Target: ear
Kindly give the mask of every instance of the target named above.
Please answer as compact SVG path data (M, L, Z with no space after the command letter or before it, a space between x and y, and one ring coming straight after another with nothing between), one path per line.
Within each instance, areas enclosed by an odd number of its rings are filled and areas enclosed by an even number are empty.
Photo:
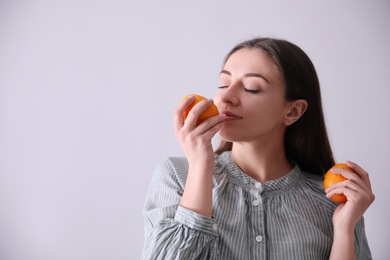
M305 112L308 106L308 104L306 100L300 99L299 100L295 100L290 103L288 112L287 113L285 116L284 121L285 125L288 126L292 125L294 123L299 120L299 119Z

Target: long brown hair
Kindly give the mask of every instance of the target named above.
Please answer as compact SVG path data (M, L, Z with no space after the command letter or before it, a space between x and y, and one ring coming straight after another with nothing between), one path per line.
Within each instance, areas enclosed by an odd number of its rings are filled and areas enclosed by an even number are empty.
M294 161L300 166L302 170L315 174L322 175L335 164L332 151L328 137L322 107L320 86L316 71L313 64L310 59L304 51L293 43L281 39L267 38L256 38L241 43L235 46L227 55L224 61L224 65L231 55L237 51L244 48L249 49L259 49L265 52L274 62L284 80L286 88L285 97L287 101L291 101L299 99L305 99L308 103L308 108L301 118L296 122L287 128L284 139L286 156ZM232 149L233 143L222 140L216 152L218 154Z

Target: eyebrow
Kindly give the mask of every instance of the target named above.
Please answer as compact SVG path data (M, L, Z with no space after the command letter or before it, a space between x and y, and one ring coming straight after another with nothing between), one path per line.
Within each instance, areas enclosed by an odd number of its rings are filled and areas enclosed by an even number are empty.
M259 73L248 73L243 76L245 77L256 77L261 78L267 82L269 84L270 84L269 80L266 77ZM223 70L219 73L222 74L226 74L230 76L232 75L229 71L225 70Z

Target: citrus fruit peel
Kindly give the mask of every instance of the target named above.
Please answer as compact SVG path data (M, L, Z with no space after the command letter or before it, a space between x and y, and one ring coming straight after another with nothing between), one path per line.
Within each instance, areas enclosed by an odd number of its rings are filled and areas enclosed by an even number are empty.
M219 113L218 109L214 103L207 107L199 116L196 125L198 125L208 118L219 115ZM194 102L186 108L184 112L183 111L184 123L191 109L198 103L203 100L206 100L206 98L200 95L196 94L190 94L185 96L181 99L181 101L185 99L190 97L194 97Z
M356 173L355 171L344 163L340 163L336 164L330 169L326 172L324 180L324 188L325 190L334 184L347 180L348 179L338 173L334 173L333 174L332 169L344 169L354 173ZM331 197L331 201L332 200L338 203L343 203L347 202L347 197L343 194L336 194Z

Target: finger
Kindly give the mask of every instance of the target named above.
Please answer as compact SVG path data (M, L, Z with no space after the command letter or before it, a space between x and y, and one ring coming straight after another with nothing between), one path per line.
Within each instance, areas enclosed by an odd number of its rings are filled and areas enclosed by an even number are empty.
M326 192L326 196L327 198L331 198L335 195L344 194L344 189L339 187L339 188L328 189Z
M364 182L362 187L359 183L358 183L352 180L344 180L346 181L339 182L332 185L327 189L326 188L326 192L330 192L341 188L347 188L355 191L362 192L366 192L364 191L368 188L366 186L365 188Z
M187 125L191 127L195 127L198 121L199 117L207 108L213 104L213 100L211 99L207 99L199 102L190 110L185 121L185 125Z
M354 172L348 170L343 168L332 168L331 171L334 174L339 174L346 178L346 179L355 181L355 182L360 184L362 186L366 186L364 182L360 177L359 175Z
M334 196L337 195L343 195L347 197L347 199L350 199L351 194L352 193L348 192L348 188L346 187L339 187L334 189L333 189L330 191L326 193L326 197L330 199ZM348 193L348 197L347 195Z
M195 101L195 97L193 96L189 96L189 97L181 101L174 110L174 124L175 130L176 132L180 130L184 123L184 118L183 114L186 109Z
M355 189L350 186L342 186L340 187L333 188L333 189L326 193L326 197L331 198L335 195L338 194L342 194L348 198L346 199L350 202L358 202L359 204L364 202L365 201L371 204L373 200L374 201L375 197L372 193L364 190L359 189Z
M336 174L340 174L344 177L348 179L353 180L357 183L362 187L371 190L371 186L370 181L368 177L368 174L360 167L356 164L349 161L346 161L353 167L349 167L353 170L353 172L343 168L333 168L331 169L332 173Z
M338 168L331 171L336 174L340 174L347 179L347 180L336 183L330 186L326 191L327 192L340 187L349 187L357 191L360 190L360 191L371 192L371 187L366 184L357 174L352 172L345 169Z
M346 181L339 182L332 185L328 188L325 191L327 195L327 196L331 197L336 194L344 194L345 196L345 192L348 190L352 190L356 192L364 192L364 189L363 189L358 185L352 181L350 180L344 180Z
M227 118L226 115L222 114L219 115L215 116L214 116L208 119L207 119L200 124L199 125L195 130L194 128L194 133L199 135L204 134L209 132L213 137L219 130L223 125L223 123L226 119Z
M223 126L223 121L220 122L212 127L208 132L210 135L209 137L212 138Z
M371 191L371 184L370 180L369 175L364 169L357 164L351 161L346 161L347 166L348 166L354 170L357 175L363 180L370 189Z

